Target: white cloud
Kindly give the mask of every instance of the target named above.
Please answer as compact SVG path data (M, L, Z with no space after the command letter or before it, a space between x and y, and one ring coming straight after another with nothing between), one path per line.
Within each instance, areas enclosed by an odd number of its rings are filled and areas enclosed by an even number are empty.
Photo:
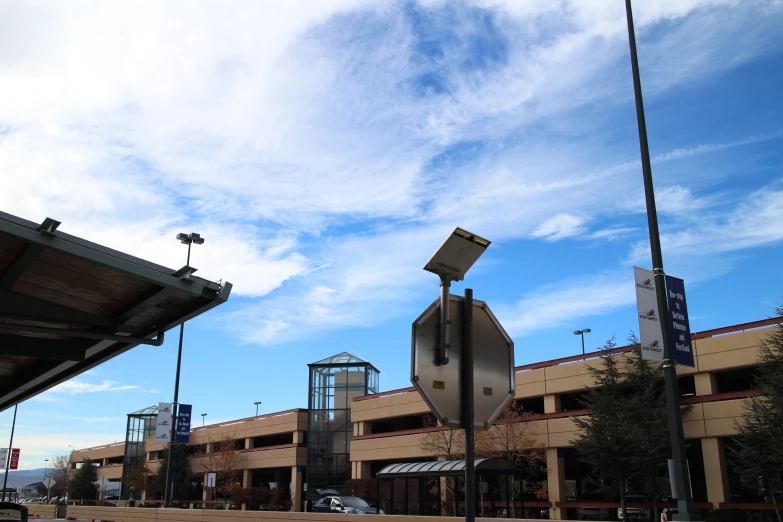
M494 311L509 334L515 336L523 336L538 330L560 326L571 323L577 318L603 315L616 309L631 304L635 301L632 273L628 271L592 276L583 276L567 280L557 284L540 287L525 295L513 305L498 306Z
M541 238L550 241L555 241L580 234L585 231L584 223L587 219L567 214L558 214L541 224L531 235L533 238Z
M587 233L585 223L629 209L622 204L640 183L620 174L639 168L633 151L615 151L596 131L606 122L573 114L573 109L609 106L630 99L623 9L618 2L476 2L498 10L493 29L471 17L472 8L450 2L426 4L427 31L417 30L406 11L417 4L390 5L358 1L339 2L229 3L69 3L67 7L26 2L0 4L0 98L0 209L37 221L49 215L64 222L61 229L175 268L184 264L184 248L172 239L176 232L198 230L208 241L194 250L192 263L203 277L232 281L235 295L250 297L236 313L224 317L228 330L250 342L277 342L356 324L371 326L398 313L422 280L421 263L450 227L458 224L499 241L534 236L550 241ZM656 94L699 73L701 78L779 48L780 4L664 0L640 3L636 13L646 76L666 79L652 86ZM656 161L672 161L772 138L768 135L721 145L687 147L656 157ZM676 185L661 210L676 212L708 199L693 196L689 187ZM500 56L469 68L472 42L490 39ZM629 231L626 226L593 231L592 239L609 239ZM421 87L422 78L437 78L442 92ZM440 45L435 59L419 49L427 43ZM644 36L651 26L661 30L653 41ZM746 33L741 45L728 45L734 35ZM689 38L706 16L712 21Z

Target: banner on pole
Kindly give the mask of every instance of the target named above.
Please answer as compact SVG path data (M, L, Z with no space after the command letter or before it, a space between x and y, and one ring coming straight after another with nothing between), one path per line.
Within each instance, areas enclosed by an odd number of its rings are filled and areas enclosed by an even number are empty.
M694 367L695 365L691 341L688 314L683 280L667 275L665 277L667 293L668 309L668 319L667 324L672 345L675 362L678 365Z
M3 470L5 470L8 460L9 452L8 448L0 448L0 466L1 464Z
M178 409L177 422L176 443L189 444L189 438L191 421L192 405L180 404Z
M642 358L646 360L663 361L663 331L656 296L656 290L653 272L634 266L634 274L637 304L637 311L640 333L640 338Z
M156 431L155 442L170 442L171 425L172 417L172 403L159 403L157 420L156 425Z
M20 455L20 449L18 448L13 448L11 454L11 458L9 468L11 470L17 470L18 468L19 461Z

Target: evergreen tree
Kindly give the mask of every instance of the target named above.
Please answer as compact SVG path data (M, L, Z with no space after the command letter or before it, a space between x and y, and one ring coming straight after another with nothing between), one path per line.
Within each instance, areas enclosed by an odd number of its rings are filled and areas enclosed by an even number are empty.
M783 488L783 446L780 442L783 431L783 324L779 324L768 338L762 341L759 353L759 371L756 381L757 387L765 392L764 396L752 397L747 401L741 422L737 422L736 426L739 436L736 440L736 449L732 450L729 455L743 483L752 488L756 488L770 502L774 504L778 521L782 520L779 506L780 500L780 493ZM783 303L776 308L777 315L783 316Z
M97 486L94 484L97 480L97 467L90 458L84 458L81 467L79 467L70 483L71 492L70 499L89 500L93 500L97 498Z
M626 392L624 398L632 421L627 429L634 431L634 469L632 479L635 489L644 494L647 500L653 502L653 520L658 520L658 502L660 498L666 496L670 489L669 483L666 479L668 471L667 461L671 454L671 448L666 397L662 381L663 376L660 366L650 363L642 358L640 342L631 332L627 338L633 348L632 355L626 358L627 362L625 373Z
M155 474L151 480L151 485L154 491L165 498L167 465L169 456L169 447L171 450L172 460L169 477L169 488L173 482L172 500L181 500L186 499L189 490L191 473L184 446L177 444L172 444L162 451L161 460Z
M628 340L633 350L627 356L609 353L615 347L614 338L606 343L599 367L588 367L596 386L587 389L586 397L581 404L590 411L590 416L574 419L581 432L574 444L581 458L592 470L593 480L604 494L620 495L622 511L626 512L626 494L632 490L642 494L653 504L654 520L658 518L658 501L670 490L666 478L667 460L671 453L666 399L660 367L642 359L640 344L634 334L630 332Z
M586 389L586 397L581 401L583 406L590 411L590 415L573 418L580 431L578 438L572 442L582 461L586 463L593 472L593 480L598 487L599 492L609 495L618 494L621 500L623 519L627 521L626 494L630 481L636 472L635 438L638 431L629 428L635 420L631 413L626 409L624 377L618 365L618 357L608 352L616 346L613 336L602 348L601 367L588 366L589 371L594 380L594 387Z

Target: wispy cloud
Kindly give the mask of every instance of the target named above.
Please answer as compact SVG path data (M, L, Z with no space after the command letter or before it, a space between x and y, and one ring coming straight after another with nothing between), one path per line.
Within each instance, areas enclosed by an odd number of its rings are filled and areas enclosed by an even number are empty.
M85 382L79 379L72 379L56 386L46 393L77 395L87 393L109 392L118 391L139 390L142 388L137 385L119 385L114 381L105 380L99 383L91 383Z
M193 263L204 277L232 281L235 295L245 297L233 314L220 314L228 331L248 342L275 343L357 324L372 326L397 315L418 291L421 262L450 227L459 224L501 242L531 238L554 242L568 237L610 240L633 233L633 226L605 226L607 216L641 211L632 201L639 181L623 174L639 168L635 149L619 151L604 133L611 125L591 111L606 113L632 97L627 78L627 46L621 2L411 2L391 5L359 1L323 2L166 4L153 10L130 3L95 3L81 9L50 6L44 23L18 23L19 19L40 21L43 11L29 3L0 9L0 64L3 68L0 147L0 208L38 221L47 215L62 220L68 231L175 268L184 264L184 249L171 238L184 227L201 232L208 241L193 253ZM646 73L653 96L692 80L694 73L702 80L780 48L780 3L690 0L640 3L636 14ZM780 131L722 143L684 146L655 157L654 162L672 162L779 138ZM663 213L711 207L715 201L682 184L661 188ZM120 384L63 387L61 395L122 389ZM736 35L744 45L728 44Z

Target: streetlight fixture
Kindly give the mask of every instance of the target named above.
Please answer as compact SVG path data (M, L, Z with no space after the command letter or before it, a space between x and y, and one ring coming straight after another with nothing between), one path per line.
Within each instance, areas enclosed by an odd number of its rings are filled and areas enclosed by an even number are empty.
M256 402L254 402L254 403L256 407L256 416L258 416L258 409L260 404L262 404L261 400Z
M178 397L181 363L182 351L184 332L184 321L180 326L179 342L175 381L174 398L172 405L172 423L169 444L169 452L167 460L166 479L164 491L164 507L170 507L173 493L173 484L169 484L170 471L172 456L172 445L175 444L176 430L178 411ZM182 243L188 245L186 268L189 267L191 250L192 244L202 245L205 240L197 233L193 232L189 234L178 233L176 239Z
M590 333L592 329L586 328L585 329L573 331L574 335L581 335L582 346L582 350L583 356L585 353L584 334L586 333Z
M441 292L440 298L439 337L438 364L443 365L448 364L450 343L449 338L449 297L451 281L462 281L466 273L492 242L457 227L430 259L423 268L439 276Z
M203 413L201 414L202 418L202 427L204 426L204 422L205 418L207 415L207 413Z
M449 337L449 298L451 281L462 281L466 273L486 250L491 242L467 231L457 227L422 268L439 276L440 280L440 304L438 330L438 351L436 365L448 365L450 344ZM461 356L462 386L465 391L463 397L462 415L465 435L465 522L475 522L476 502L475 477L475 398L472 392L474 388L474 357L472 335L472 310L473 296L472 289L465 289L465 308L470 311L464 320L467 324L465 328L471 332L463 342L463 352Z

